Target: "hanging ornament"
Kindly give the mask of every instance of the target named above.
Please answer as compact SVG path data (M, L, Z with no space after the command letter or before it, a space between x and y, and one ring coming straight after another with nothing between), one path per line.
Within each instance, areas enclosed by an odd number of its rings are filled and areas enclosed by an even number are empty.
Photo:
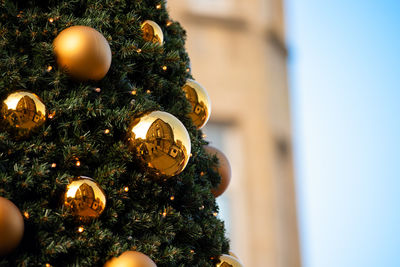
M191 143L189 135L184 125L175 117L168 113L160 111L155 111L145 114L134 120L129 132L130 132L129 142L131 147L136 153L139 158L149 167L156 171L156 173L171 176L177 175L184 170L188 162L191 151Z
M238 259L228 255L224 254L220 256L219 260L220 262L216 264L216 267L243 267L243 265Z
M156 265L153 260L152 260L146 255L142 253L135 251L126 251L117 258L112 258L111 260L107 261L104 267L156 267Z
M144 40L148 42L157 43L160 45L164 44L163 43L163 40L164 38L162 30L159 25L155 22L151 20L147 20L143 22L141 26L142 32L142 36Z
M237 259L239 259L239 258L233 251L229 251L229 256L231 256Z
M62 31L55 39L53 43L53 48L59 67L63 68L69 75L76 79L85 81L88 80L101 80L107 73L110 67L112 58L111 50L109 44L103 35L93 28L85 26L72 26Z
M23 218L20 211L12 202L5 198L0 197L0 256L3 256L9 253L17 247L21 240L23 236L24 228L24 223Z
M229 162L226 156L219 150L218 149L211 146L204 146L205 151L209 154L212 155L216 155L216 158L217 156L219 162L218 167L214 171L218 172L221 177L221 181L219 185L217 187L212 189L211 191L215 197L217 197L224 193L224 192L227 188L230 182L231 178L231 167Z
M35 94L28 92L22 91L12 93L3 101L2 106L1 115L5 125L9 129L14 133L17 138L30 136L29 134L43 125L46 119L46 108L41 99Z
M100 186L92 179L84 176L80 176L79 178L75 179L68 185L64 198L64 202L65 206L71 210L74 215L83 221L87 221L91 219L98 218L105 208L106 204L106 197L104 192Z
M188 114L197 128L200 129L206 124L210 117L211 111L211 101L205 88L197 82L191 79L187 79L186 83L182 88L185 93L187 99L190 103L192 108L191 112Z

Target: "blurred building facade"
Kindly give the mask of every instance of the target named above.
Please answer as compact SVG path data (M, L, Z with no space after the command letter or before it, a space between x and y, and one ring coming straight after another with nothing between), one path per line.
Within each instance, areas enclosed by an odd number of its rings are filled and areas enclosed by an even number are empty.
M232 251L237 254L245 266L300 267L300 257L293 172L290 112L286 61L287 53L285 42L283 2L279 0L168 0L168 7L172 18L180 22L187 31L187 49L191 60L192 74L209 92L212 103L211 119L204 131L213 145L223 150L231 162L233 175L229 190L218 200L221 208L220 216L225 220Z

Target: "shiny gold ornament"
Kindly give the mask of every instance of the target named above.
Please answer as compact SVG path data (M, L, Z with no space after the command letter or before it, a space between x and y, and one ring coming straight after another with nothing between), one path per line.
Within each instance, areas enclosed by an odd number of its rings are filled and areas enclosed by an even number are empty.
M21 91L19 92L12 93L3 101L2 106L1 115L4 122L7 128L8 128L15 134L17 138L29 136L30 133L36 130L43 125L46 119L46 108L41 99L36 95L29 92Z
M111 260L107 261L104 267L156 267L156 264L146 255L142 253L135 251L126 251L117 258L112 258Z
M92 179L84 176L80 176L79 178L74 180L68 185L64 198L64 203L67 208L70 208L73 214L83 221L99 217L104 210L106 205L106 197L104 192L98 184Z
M219 260L220 262L216 264L216 267L243 267L243 265L238 259L228 255L224 254L220 256Z
M207 92L204 87L194 80L188 79L182 89L185 93L186 97L190 103L192 108L191 112L188 114L197 128L200 129L206 124L210 117L211 111L211 101L209 97Z
M3 256L9 253L17 247L21 240L23 236L24 230L24 223L23 218L20 211L12 202L5 198L0 197L0 256Z
M164 38L162 30L159 25L155 22L151 20L147 20L143 22L141 26L142 32L142 36L144 40L148 42L157 43L160 45L164 44L163 43L163 40Z
M169 176L173 176L178 174L184 170L188 162L191 151L191 143L189 135L184 125L175 117L168 113L160 111L153 111L135 119L130 129L130 136L129 140L131 148L135 151L138 157L151 168L155 170L157 174L163 174Z
M112 58L111 50L109 44L103 35L93 28L85 26L72 26L62 31L55 39L53 43L53 49L59 66L75 79L86 81L87 80L101 80L107 73L110 67Z
M214 170L219 173L221 177L221 181L219 185L215 188L211 189L212 194L216 197L217 197L223 194L227 188L230 182L231 178L231 167L229 161L225 155L219 150L218 149L211 146L204 146L205 151L209 154L212 155L216 155L216 158L217 156L219 162L218 167Z

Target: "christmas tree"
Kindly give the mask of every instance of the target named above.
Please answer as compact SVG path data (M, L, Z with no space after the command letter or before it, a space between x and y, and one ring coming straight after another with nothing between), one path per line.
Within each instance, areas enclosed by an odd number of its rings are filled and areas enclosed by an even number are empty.
M224 235L224 225L216 216L218 212L214 193L222 183L217 152L208 153L201 129L209 118L211 107L204 88L190 75L190 61L185 49L185 32L179 23L169 19L165 1L137 0L86 0L12 1L0 1L0 74L1 125L0 132L0 266L116 266L118 260L143 262L139 265L126 264L121 266L189 266L238 266L232 257L220 255L229 253L229 244Z

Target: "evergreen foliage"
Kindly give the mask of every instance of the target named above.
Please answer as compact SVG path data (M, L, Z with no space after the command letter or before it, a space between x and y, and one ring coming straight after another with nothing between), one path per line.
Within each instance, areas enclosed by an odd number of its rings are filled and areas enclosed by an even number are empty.
M25 220L25 231L23 240L12 253L0 258L0 266L45 266L46 262L54 266L102 266L107 260L128 250L137 250L149 256L160 266L213 266L213 260L223 253L227 253L229 244L224 235L224 224L213 214L219 210L209 189L219 183L220 177L210 169L218 161L204 152L202 132L196 129L188 117L189 105L181 88L190 74L187 70L190 64L185 48L185 32L178 22L171 21L164 2L147 0L81 0L17 1L1 0L0 5L0 100L4 100L10 93L23 90L35 93L42 99L53 118L48 118L41 130L22 140L16 140L12 134L4 129L0 130L0 195L12 201L21 211L30 215ZM128 148L127 139L128 128L135 115L152 110L159 110L169 112L181 120L190 134L192 145L192 156L187 167L180 175L166 179L157 177L140 164ZM113 54L111 69L102 81L76 82L58 68L52 50L52 43L58 33L72 25L83 25L92 27L102 33L109 42ZM63 195L71 177L89 176L98 182L105 192L107 199L106 209L99 218L85 224L78 222L63 206ZM142 39L140 25L146 19L154 20L162 27L165 42L163 46L146 42ZM78 233L77 228L83 224L84 233ZM124 192L123 187L129 187L129 192ZM77 158L82 165L76 166Z

